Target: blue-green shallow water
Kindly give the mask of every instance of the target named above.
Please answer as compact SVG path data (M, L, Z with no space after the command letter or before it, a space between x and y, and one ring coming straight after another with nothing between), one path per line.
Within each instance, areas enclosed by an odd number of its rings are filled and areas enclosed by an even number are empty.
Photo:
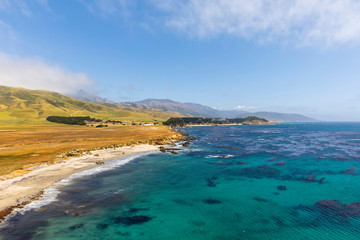
M270 126L230 126L185 128L184 132L200 138L177 155L158 153L140 157L123 166L107 171L73 180L72 184L62 188L57 200L47 206L48 210L41 212L34 210L12 218L6 227L0 230L0 236L4 239L300 239L360 239L360 205L343 205L347 203L360 202L360 167L360 123L312 123L310 124L285 124ZM337 200L342 202L334 207L324 207L314 204L322 200ZM74 216L74 211L81 215Z

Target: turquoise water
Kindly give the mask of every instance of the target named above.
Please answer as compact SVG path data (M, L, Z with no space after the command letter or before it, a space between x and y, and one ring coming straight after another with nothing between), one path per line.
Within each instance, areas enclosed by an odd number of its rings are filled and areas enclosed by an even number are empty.
M360 202L360 177L360 123L313 123L309 124L284 124L269 126L240 126L194 127L182 130L198 139L176 155L160 153L155 153L140 157L123 166L99 173L74 179L70 185L62 187L56 201L46 206L47 211L32 210L12 218L6 227L0 229L0 236L4 239L257 239L360 239ZM341 202L324 202L316 203L323 200L337 200Z

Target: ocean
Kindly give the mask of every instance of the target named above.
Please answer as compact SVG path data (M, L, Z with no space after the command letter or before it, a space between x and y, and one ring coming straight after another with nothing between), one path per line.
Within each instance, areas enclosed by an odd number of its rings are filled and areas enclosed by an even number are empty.
M197 139L188 147L184 147L176 154L154 152L132 156L133 160L122 166L117 166L116 159L70 178L47 193L39 206L12 217L0 230L0 239L49 239L53 240L92 239L207 239L247 239L252 240L277 239L315 240L328 239L341 240L360 239L360 123L296 123L258 126L224 126L190 127L181 130Z

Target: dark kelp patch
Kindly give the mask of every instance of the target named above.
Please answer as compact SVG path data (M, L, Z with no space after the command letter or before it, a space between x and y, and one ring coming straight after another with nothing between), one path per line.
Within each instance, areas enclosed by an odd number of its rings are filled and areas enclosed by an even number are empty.
M71 230L75 230L83 227L85 225L81 223L79 224L77 224L69 227L68 229Z
M109 224L99 223L101 224L97 224L96 228L101 230L105 230L106 229L109 227Z
M115 218L114 222L117 224L123 224L127 226L129 226L137 224L142 224L149 221L153 219L153 217L149 217L144 215L135 215L137 216L127 217L119 217Z
M215 180L218 178L215 176L210 177L212 178L208 178L206 179L207 183L207 186L212 187L216 187L217 183L216 185Z
M202 201L205 203L211 205L217 204L221 204L223 202L215 199L206 199Z
M127 211L130 213L136 213L140 211L146 211L150 209L148 208L131 208Z
M278 185L277 188L279 191L286 191L287 189L288 188L284 185Z
M254 200L258 202L267 203L270 201L264 198L257 197L253 197L253 201Z

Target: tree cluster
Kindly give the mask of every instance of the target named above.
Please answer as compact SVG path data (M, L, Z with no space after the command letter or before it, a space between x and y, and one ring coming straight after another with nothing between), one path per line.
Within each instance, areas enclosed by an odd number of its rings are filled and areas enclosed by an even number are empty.
M263 118L259 118L254 116L249 116L247 117L242 118L224 119L224 120L217 118L211 118L193 117L189 117L171 118L164 122L163 121L163 125L174 126L182 127L188 125L193 125L210 124L208 125L215 124L237 124L254 123L267 122L269 121Z
M82 117L72 117L54 116L48 116L46 120L51 122L67 124L74 125L86 125L86 122L101 122L102 120L88 117L90 116Z

